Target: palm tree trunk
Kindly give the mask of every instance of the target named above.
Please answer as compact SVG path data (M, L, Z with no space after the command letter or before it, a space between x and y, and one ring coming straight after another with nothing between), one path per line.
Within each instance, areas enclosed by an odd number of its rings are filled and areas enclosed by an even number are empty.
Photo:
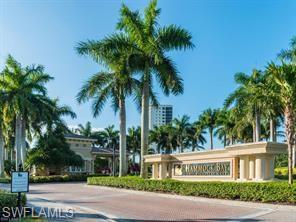
M256 125L253 121L252 127L253 133L253 142L256 142Z
M24 168L24 164L26 160L26 150L27 152L26 147L27 149L26 144L26 121L23 117L22 119L21 134L22 151L22 163Z
M294 128L295 122L293 109L291 105L289 105L285 107L285 113L284 111L285 119L285 126L286 136L288 147L288 168L289 184L293 184L293 178L292 176L293 172L292 163L292 154L294 142Z
M223 143L224 141L224 147L226 147L226 140L227 138L225 133L223 141L224 139Z
M213 131L214 130L210 129L210 145L212 151L213 149Z
M9 151L8 147L5 148L4 146L4 160L8 160L9 158Z
M127 172L126 149L126 114L125 105L125 101L122 97L119 101L119 112L120 119L119 123L120 127L120 158L119 173L119 177L124 176L125 176Z
M4 151L5 153L4 146L4 139L2 130L0 127L0 177L4 176Z
M147 79L144 81L142 96L142 105L141 110L142 108L141 117L141 167L140 176L143 178L147 178L147 171L146 167L144 163L144 155L146 155L148 151L148 147L149 129L149 83ZM148 73L145 74L148 75Z
M258 142L260 141L261 133L261 127L260 118L260 114L258 110L257 109L255 113L255 117L256 125L255 123L256 129L256 140L254 141Z
M15 162L16 166L16 170L18 170L20 165L22 164L22 149L21 134L22 128L21 130L22 125L21 116L17 114L16 119L15 137L15 157L16 161Z
M296 166L296 146L294 142L292 153L292 167L295 168Z
M270 141L272 142L276 142L276 134L275 130L276 132L276 126L275 128L276 124L274 119L271 119L270 122Z
M132 158L133 164L134 166L135 164L136 153L133 153L132 157L133 159Z

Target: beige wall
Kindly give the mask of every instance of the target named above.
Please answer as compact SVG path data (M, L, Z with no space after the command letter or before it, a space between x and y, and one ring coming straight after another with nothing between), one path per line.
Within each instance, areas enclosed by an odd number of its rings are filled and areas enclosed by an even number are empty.
M70 149L74 151L77 154L81 156L84 161L84 165L81 170L81 172L82 173L94 173L94 163L95 155L94 157L91 153L92 146L92 142L88 140L82 140L78 139L66 138L67 143L70 145ZM77 168L75 169L72 168L72 167L68 170L72 171L69 173L75 173L75 172L79 173L80 171L77 171Z
M229 180L252 181L260 181L273 179L274 175L274 155L287 152L287 144L264 142L259 142L257 143L252 143L242 144L226 147L225 149L205 151L194 152L174 154L166 154L148 155L144 156L145 163L148 165L152 165L152 178L157 179L172 178L180 180ZM175 165L183 166L187 164L217 163L215 166L222 162L230 162L230 168L229 175L186 175L181 171L182 167L177 168L180 172L178 174L174 174Z

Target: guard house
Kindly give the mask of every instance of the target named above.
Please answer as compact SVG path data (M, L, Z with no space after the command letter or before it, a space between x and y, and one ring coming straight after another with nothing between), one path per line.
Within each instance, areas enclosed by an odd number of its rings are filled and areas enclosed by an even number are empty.
M160 179L171 178L179 180L197 181L204 180L229 181L259 181L272 180L274 177L274 158L276 154L287 153L287 145L282 143L266 142L259 142L255 143L248 143L229 146L224 149L205 151L194 152L174 154L165 154L147 155L143 157L146 164L152 166L152 179Z

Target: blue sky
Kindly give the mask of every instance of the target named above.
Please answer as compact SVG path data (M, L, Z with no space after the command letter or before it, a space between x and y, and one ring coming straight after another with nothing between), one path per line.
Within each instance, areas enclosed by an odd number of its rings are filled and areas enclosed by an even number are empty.
M177 65L184 80L185 90L183 95L176 97L164 97L156 86L160 103L165 104L174 104L174 117L188 114L193 122L203 110L209 107L215 108L222 106L225 97L236 88L233 77L236 72L243 72L250 73L253 68L264 68L267 62L275 59L276 55L282 48L286 48L292 36L296 34L296 1L288 1L262 0L234 1L168 0L159 0L159 5L162 9L159 25L176 24L189 30L193 36L193 40L196 47L193 51L172 52L171 55ZM118 18L120 6L123 2L133 9L143 9L148 2L144 0L117 1L113 0L76 0L26 1L0 0L0 67L3 68L5 58L10 53L20 62L24 65L35 63L44 65L47 72L56 79L48 84L49 95L60 99L61 103L70 105L77 114L78 118L74 120L65 119L71 125L91 121L94 127L101 128L111 124L118 125L118 118L107 103L100 117L93 119L89 104L78 105L74 98L83 83L89 76L102 68L88 58L78 56L74 50L74 46L80 41L91 39L100 39L114 31ZM127 118L128 126L140 124L140 116L132 101L127 101Z

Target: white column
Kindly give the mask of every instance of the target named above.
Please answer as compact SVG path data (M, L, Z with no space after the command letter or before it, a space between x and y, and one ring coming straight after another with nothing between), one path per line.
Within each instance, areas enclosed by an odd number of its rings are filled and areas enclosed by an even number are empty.
M158 167L158 163L153 163L152 166L152 178L154 179L158 179L158 178L159 174L158 176L159 171Z
M265 172L265 179L273 179L274 177L274 157L275 156L271 155L267 157L266 156Z
M259 156L256 156L256 160L255 165L256 166L255 175L256 180L261 180L265 179L265 159L261 156L257 155Z
M252 157L250 157L249 160L249 179L253 180L255 177L255 159Z
M160 179L164 179L167 178L167 164L165 163L160 163L159 170L159 177Z
M240 180L244 180L248 179L248 160L249 158L245 156L241 156L243 157L240 157L240 167L239 165L240 171Z

